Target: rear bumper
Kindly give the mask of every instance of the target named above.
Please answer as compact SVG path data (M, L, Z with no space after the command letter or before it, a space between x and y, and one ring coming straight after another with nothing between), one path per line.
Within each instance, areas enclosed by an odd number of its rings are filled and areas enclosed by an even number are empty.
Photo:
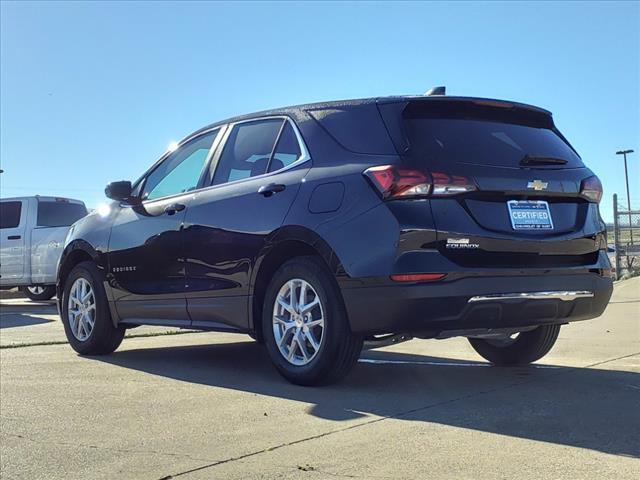
M443 332L460 330L489 329L571 322L598 317L604 312L612 293L612 279L593 273L583 273L530 275L477 275L450 281L408 285L396 284L343 288L342 293L353 332L365 335L388 333L402 333L420 336L437 336ZM536 293L536 295L518 295L521 293ZM567 291L572 295L557 295ZM540 295L550 292L554 295Z

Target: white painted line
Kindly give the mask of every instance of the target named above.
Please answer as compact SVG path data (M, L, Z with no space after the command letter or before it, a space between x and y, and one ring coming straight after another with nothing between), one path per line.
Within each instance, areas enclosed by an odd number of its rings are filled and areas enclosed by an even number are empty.
M480 363L464 363L442 362L418 361L385 360L369 359L364 359L362 358L358 361L362 363L385 364L410 364L423 365L446 366L476 367L487 367L491 366L490 364Z
M410 364L421 365L442 366L465 367L491 367L492 365L488 363L465 363L443 362L421 361L399 360L383 360L362 358L357 361L362 363L381 364ZM541 365L527 365L531 368L546 369L553 369L564 368L559 366Z

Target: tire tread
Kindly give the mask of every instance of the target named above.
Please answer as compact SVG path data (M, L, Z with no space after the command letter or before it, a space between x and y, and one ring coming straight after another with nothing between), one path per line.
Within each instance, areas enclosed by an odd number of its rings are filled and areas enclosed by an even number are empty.
M117 327L113 325L106 295L103 285L104 275L93 262L85 261L76 265L67 278L63 294L62 305L62 318L67 338L72 348L81 355L102 355L109 354L116 350L124 338L125 328L121 326ZM93 331L87 341L81 342L75 338L69 327L67 316L67 301L71 284L77 279L79 274L83 274L91 282L96 302L96 318Z
M543 325L533 330L520 333L520 335L514 343L508 346L500 347L492 344L483 339L475 338L469 338L469 342L476 352L484 358L494 364L499 365L513 365L533 363L546 355L554 345L558 337L561 325L557 324Z
M331 321L331 328L336 330L334 354L332 358L318 358L319 362L312 370L298 371L293 367L288 365L274 346L267 342L267 348L273 362L280 373L288 380L293 383L306 386L325 385L337 382L346 376L352 369L359 358L363 343L362 339L351 332L346 311L339 288L325 265L320 258L313 256L301 256L285 262L275 274L265 296L263 311L263 331L265 335L265 342L272 340L271 312L273 307L271 303L273 293L278 286L274 283L281 277L295 274L292 272L305 272L316 277L327 295L333 302L325 308L325 315L329 313ZM325 342L330 340L325 337ZM319 352L323 354L328 352Z

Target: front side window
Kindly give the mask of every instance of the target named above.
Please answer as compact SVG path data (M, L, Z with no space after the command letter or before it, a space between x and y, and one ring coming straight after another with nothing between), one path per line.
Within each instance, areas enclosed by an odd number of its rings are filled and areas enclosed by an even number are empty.
M20 223L21 211L22 202L18 201L10 201L6 202L0 202L0 229L14 228L18 227Z
M42 227L55 227L70 226L81 218L87 215L86 207L82 204L65 201L38 201L37 226Z
M142 195L142 200L151 200L189 191L196 188L211 147L221 129L216 129L189 141L167 157L160 165L149 174L144 184Z
M283 118L251 121L238 124L234 126L226 143L215 172L212 184L217 185L263 174L267 172L268 165L278 137L283 125Z

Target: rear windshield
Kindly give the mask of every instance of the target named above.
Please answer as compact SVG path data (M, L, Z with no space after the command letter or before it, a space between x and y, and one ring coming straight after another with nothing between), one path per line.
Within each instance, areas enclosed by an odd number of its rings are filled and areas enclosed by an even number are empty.
M550 129L524 125L471 119L455 119L413 118L404 120L410 144L410 154L438 162L444 161L471 164L510 167L520 167L520 163L526 156L543 157L566 160L562 168L574 168L583 166L581 159L562 138Z
M57 201L39 201L38 205L37 226L44 227L54 227L69 226L81 218L87 215L86 207L82 204Z

